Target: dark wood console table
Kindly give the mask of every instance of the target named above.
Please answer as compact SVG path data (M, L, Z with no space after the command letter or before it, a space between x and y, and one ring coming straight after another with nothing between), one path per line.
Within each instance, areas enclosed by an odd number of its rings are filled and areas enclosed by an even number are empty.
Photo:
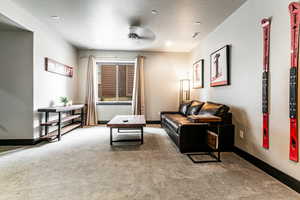
M50 140L58 139L59 142L61 140L61 136L79 127L83 127L84 123L84 106L85 105L81 104L79 105L64 106L54 107L50 107L38 109L38 113L39 112L45 113L45 122L40 124L41 126L45 127L45 135L41 137L41 139ZM58 115L58 119L52 120L49 121L49 113L57 113ZM50 133L48 128L52 126L58 126L57 130ZM70 122L72 123L67 125L63 127L62 128L64 122ZM64 117L62 115L62 113L67 113L69 114ZM76 113L74 112L80 109L80 113ZM79 122L74 120L79 119L81 120Z

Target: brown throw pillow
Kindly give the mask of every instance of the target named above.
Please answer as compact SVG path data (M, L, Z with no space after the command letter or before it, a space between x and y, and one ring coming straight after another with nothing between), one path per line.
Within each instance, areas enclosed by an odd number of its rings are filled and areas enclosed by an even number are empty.
M199 110L199 115L202 114L209 114L218 116L222 117L223 116L229 111L229 107L225 105L221 104L219 104L211 102L206 102L202 107L200 111Z
M221 122L222 120L222 118L220 117L208 114L204 114L200 115L192 115L188 116L188 120L194 123L204 123L217 122Z
M191 105L190 106L187 111L187 115L197 115L199 112L201 108L204 104L203 102L197 101L193 101Z
M184 102L180 104L179 110L179 114L180 112L181 114L186 116L187 114L188 109L190 106L192 102L193 101L184 101Z

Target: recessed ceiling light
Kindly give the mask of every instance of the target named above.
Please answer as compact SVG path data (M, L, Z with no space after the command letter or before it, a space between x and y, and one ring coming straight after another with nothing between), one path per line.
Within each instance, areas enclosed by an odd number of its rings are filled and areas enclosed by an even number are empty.
M200 21L196 21L195 23L196 25L200 25L202 23Z
M193 38L195 39L196 38L199 36L200 32L195 32L192 37Z
M157 15L158 13L158 11L154 9L150 12L154 15Z
M171 41L166 41L165 45L168 46L168 47L173 45L173 42Z
M58 16L51 16L51 19L56 20L60 20L60 17Z

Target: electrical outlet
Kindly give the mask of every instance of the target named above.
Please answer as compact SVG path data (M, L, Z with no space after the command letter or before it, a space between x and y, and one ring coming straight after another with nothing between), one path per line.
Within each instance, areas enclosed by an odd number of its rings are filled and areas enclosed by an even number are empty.
M244 137L244 131L242 130L240 130L240 138L243 139Z

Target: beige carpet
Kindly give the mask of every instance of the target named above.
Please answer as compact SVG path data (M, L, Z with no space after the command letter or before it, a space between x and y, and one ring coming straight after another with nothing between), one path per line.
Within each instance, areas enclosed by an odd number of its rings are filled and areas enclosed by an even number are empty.
M145 144L141 146L137 145L124 145L112 147L109 144L109 130L104 127L77 129L63 137L61 142L41 144L33 147L25 147L15 148L1 147L0 152L0 200L13 200L17 199L24 200L78 200L168 200L233 200L237 199L246 200L277 200L281 199L288 200L300 200L300 195L232 153L223 153L223 163L193 164L186 156L179 153L163 129L152 127L145 128Z

